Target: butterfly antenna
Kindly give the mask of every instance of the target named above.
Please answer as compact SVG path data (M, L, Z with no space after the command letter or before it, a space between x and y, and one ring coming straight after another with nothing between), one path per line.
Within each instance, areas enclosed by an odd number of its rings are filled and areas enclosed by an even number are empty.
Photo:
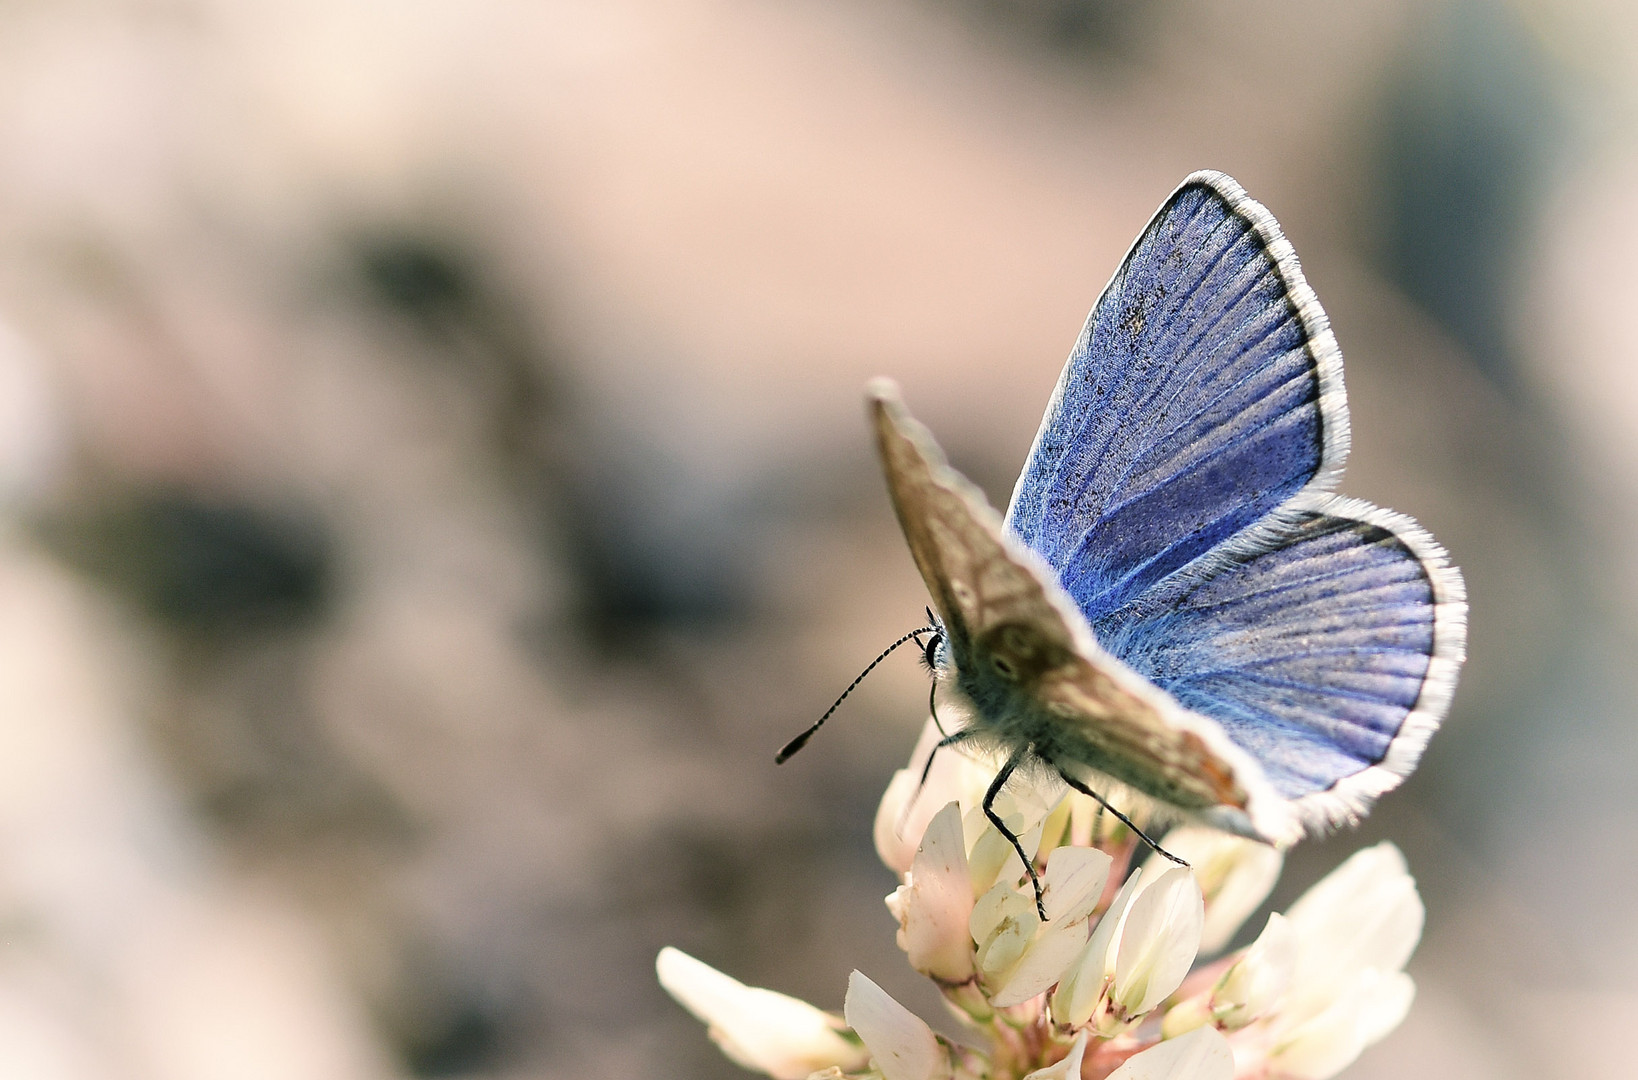
M938 631L936 625L919 628L904 635L889 646L854 679L833 704L815 723L790 741L780 750L775 759L776 764L781 764L797 753L811 737L836 711L849 694L869 675L871 671L899 647L911 640L919 640L920 635Z

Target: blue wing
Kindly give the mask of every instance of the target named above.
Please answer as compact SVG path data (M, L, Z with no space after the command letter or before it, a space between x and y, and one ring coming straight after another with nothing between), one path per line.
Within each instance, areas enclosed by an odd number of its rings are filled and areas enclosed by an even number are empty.
M1339 355L1323 314L1273 218L1225 175L1203 172L1187 179L1150 222L1099 299L1069 359L1009 508L1007 525L1057 572L1062 583L1091 621L1119 607L1157 581L1272 513L1296 495L1334 484L1346 455L1347 421Z
M1318 816L1335 820L1355 814L1373 797L1407 775L1446 709L1463 652L1465 600L1461 578L1435 543L1410 519L1348 500L1332 499L1288 525L1276 547L1190 568L1094 625L1099 641L1186 706L1219 722L1233 740L1258 758L1276 792L1290 800L1318 799Z

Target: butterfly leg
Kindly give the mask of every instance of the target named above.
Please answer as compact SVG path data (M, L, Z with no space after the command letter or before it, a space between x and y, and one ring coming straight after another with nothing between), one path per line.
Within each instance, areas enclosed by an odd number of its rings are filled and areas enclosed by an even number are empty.
M1047 918L1044 907L1042 886L1031 857L1025 851L1019 837L1010 830L993 808L994 802L1017 766L1030 754L1029 748L1025 747L1014 752L1001 768L989 786L982 804L982 810L990 822L1011 844L1020 857L1031 881L1038 913L1044 923Z
M1058 773L1065 783L1073 789L1094 799L1099 805L1101 812L1106 810L1116 818L1137 836L1149 848L1180 866L1188 868L1190 864L1161 847L1158 843L1133 823L1131 819L1110 804L1099 794L1060 768Z
M904 827L914 806L928 780L933 763L939 750L956 745L968 739L975 733L975 729L965 728L944 736L930 751L918 782L915 795L906 803L895 827L895 833L902 836Z
M917 788L918 795L927 782L937 752L945 748L956 745L971 738L977 732L972 728L963 728L951 734L945 735L932 749L922 771Z

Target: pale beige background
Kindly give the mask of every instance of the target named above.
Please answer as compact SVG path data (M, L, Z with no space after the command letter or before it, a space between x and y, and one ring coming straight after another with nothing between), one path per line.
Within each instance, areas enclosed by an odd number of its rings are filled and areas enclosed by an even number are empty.
M1627 207L1638 143L1638 19L1608 0L1320 4L1162 0L13 0L0 6L0 998L0 1075L34 1079L737 1076L653 982L654 950L675 943L743 978L835 1006L855 965L919 1007L933 1000L899 962L867 831L875 799L919 727L926 683L909 658L886 665L803 757L776 772L771 757L924 603L870 461L859 400L866 377L891 373L964 469L1004 500L1070 341L1132 235L1181 176L1201 166L1229 170L1282 220L1343 343L1357 442L1343 490L1415 514L1454 552L1473 592L1472 657L1453 715L1417 777L1358 832L1298 851L1281 902L1361 843L1388 835L1404 846L1430 907L1412 1018L1350 1077L1625 1077L1638 1005L1638 806L1630 656L1638 620L1637 218ZM202 587L238 527L293 561L294 591L199 615L164 589ZM1473 302L1421 288L1393 261L1430 236L1491 274ZM1471 230L1406 227L1391 193L1419 183L1462 210L1486 179L1507 197Z

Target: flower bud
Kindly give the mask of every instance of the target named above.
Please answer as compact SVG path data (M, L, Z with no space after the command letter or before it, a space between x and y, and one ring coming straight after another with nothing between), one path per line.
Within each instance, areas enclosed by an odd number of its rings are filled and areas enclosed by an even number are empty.
M746 1068L768 1074L778 1080L799 1080L835 1064L851 1072L863 1067L869 1058L863 1049L845 1035L841 1020L797 999L766 989L749 987L673 947L661 950L655 964L660 983L675 999L709 1027L709 1034L728 1057Z
M1263 931L1258 938L1220 978L1211 994L1211 1016L1223 1029L1232 1030L1243 1027L1268 1012L1285 992L1295 966L1297 942L1288 920L1278 913L1271 913Z
M1200 994L1188 998L1174 1005L1165 1012L1162 1020L1161 1033L1163 1038L1170 1039L1178 1037L1194 1029L1213 1022L1210 1006L1210 994Z

